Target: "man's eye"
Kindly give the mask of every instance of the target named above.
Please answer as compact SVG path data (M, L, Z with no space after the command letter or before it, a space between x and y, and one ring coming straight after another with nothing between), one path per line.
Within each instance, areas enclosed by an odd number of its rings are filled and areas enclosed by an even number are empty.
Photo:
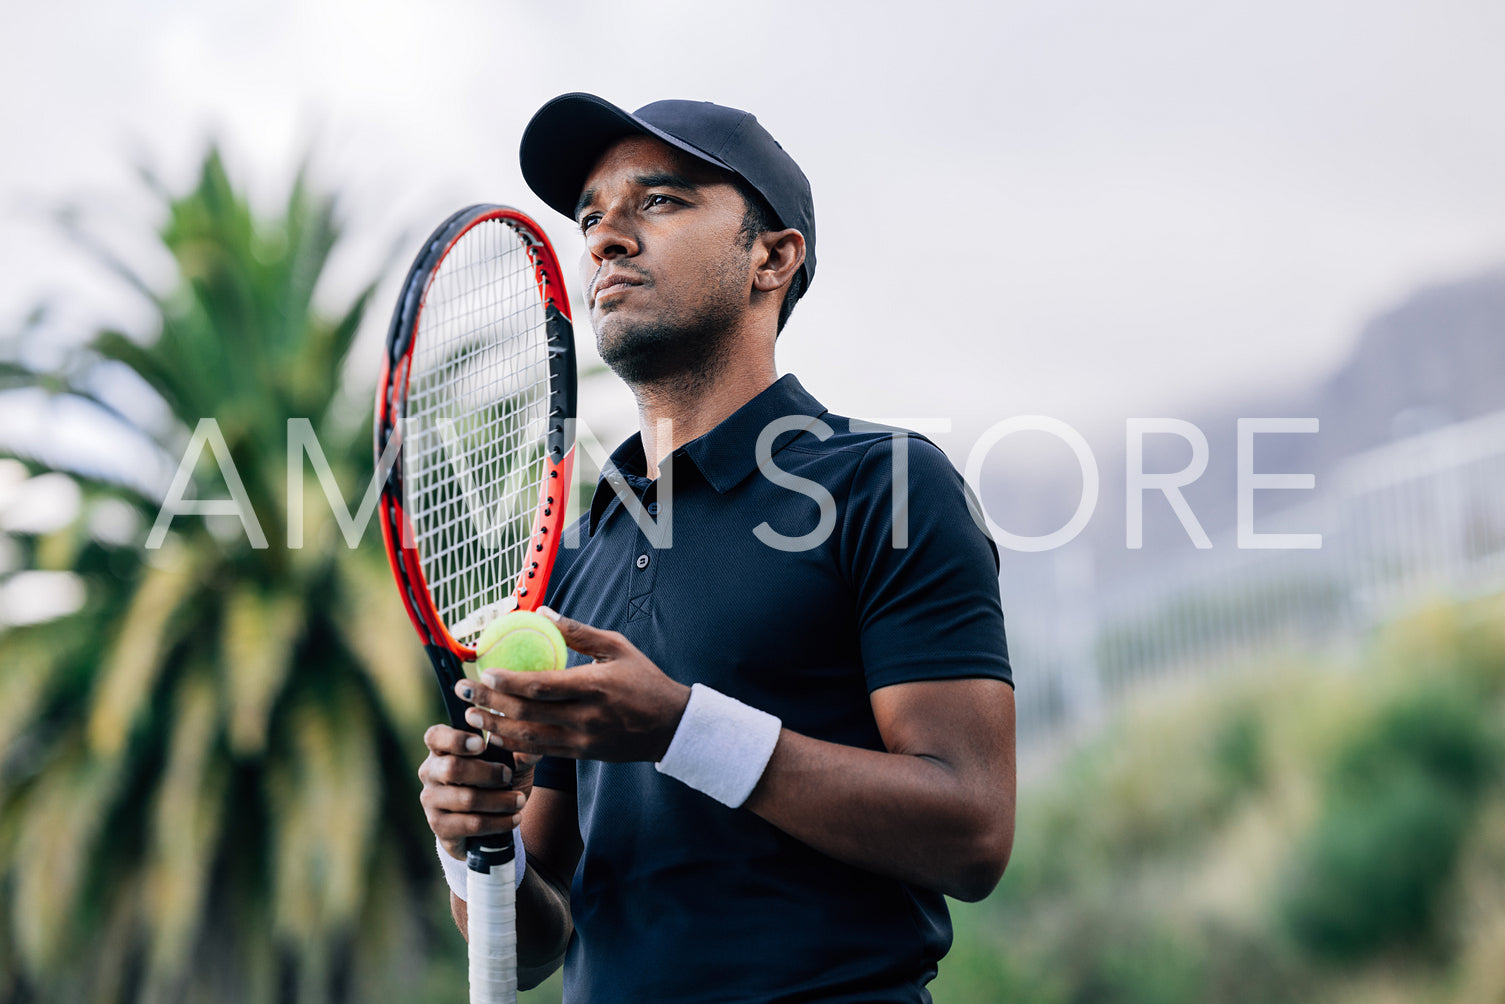
M653 206L673 204L676 200L664 194L656 193L648 196L646 200L646 205Z
M593 225L599 221L599 214L589 214L581 219L579 223L580 229L584 232L588 231Z

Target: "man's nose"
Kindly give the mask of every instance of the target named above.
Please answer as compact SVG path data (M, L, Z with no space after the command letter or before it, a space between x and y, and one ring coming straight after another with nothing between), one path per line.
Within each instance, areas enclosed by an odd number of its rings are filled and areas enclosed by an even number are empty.
M598 260L604 260L620 257L630 257L638 253L638 245L631 227L620 213L609 211L600 217L587 233L586 242L587 248L592 257Z

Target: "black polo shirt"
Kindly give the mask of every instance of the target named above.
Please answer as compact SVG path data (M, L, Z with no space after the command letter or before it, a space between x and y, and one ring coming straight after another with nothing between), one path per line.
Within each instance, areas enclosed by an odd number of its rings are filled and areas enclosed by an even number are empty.
M562 548L549 590L550 604L574 619L623 633L668 675L686 684L699 682L780 717L787 728L816 738L881 751L869 692L907 681L984 676L1012 682L999 598L997 551L973 519L960 475L936 447L912 433L898 449L891 431L854 429L852 420L832 415L787 375L707 434L675 451L656 482L647 481L640 437L633 436L614 453L589 513L572 529L579 546ZM920 1002L952 935L941 894L838 862L792 838L745 809L731 809L644 764L546 759L537 769L536 785L575 792L584 851L571 891L575 933L566 958L565 999L571 1002ZM907 507L895 547L895 463L907 470ZM762 470L756 452L760 434L771 443ZM647 534L631 510L659 526Z

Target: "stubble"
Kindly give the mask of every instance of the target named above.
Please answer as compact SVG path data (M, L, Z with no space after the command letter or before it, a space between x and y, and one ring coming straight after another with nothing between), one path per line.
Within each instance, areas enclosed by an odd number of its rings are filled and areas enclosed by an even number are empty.
M741 314L745 311L745 280L747 253L734 245L725 259L708 275L702 302L684 313L666 311L650 319L634 321L607 313L597 331L597 347L603 361L629 386L691 391L712 383L729 362Z

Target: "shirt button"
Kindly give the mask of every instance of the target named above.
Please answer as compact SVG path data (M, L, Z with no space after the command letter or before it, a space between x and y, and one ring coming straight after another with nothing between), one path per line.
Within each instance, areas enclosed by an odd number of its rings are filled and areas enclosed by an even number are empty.
M636 560L636 567L641 570L646 568L650 562L649 554L644 553L639 555Z
M650 516L657 516L659 509L659 505L656 501L648 504L647 511Z

